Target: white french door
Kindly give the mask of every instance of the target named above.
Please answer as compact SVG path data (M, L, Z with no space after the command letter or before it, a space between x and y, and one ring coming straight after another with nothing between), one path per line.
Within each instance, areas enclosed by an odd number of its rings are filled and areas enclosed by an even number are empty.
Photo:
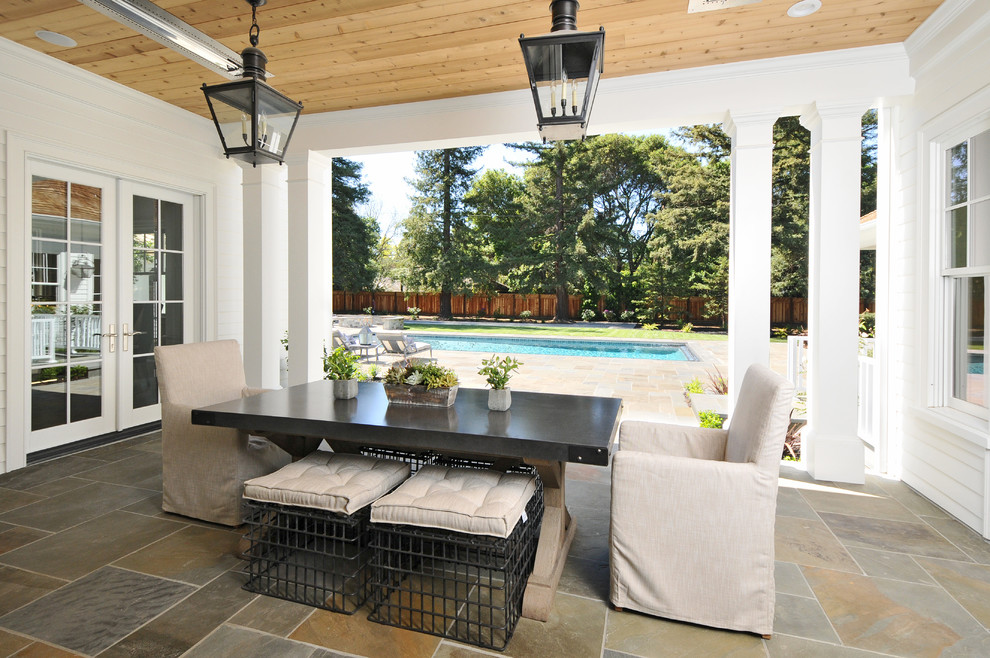
M194 313L188 301L192 272L190 257L196 198L189 194L123 181L109 176L38 161L31 165L27 275L30 288L25 362L29 432L25 451L30 454L160 419L153 355L154 345L191 341Z
M119 336L120 429L160 419L160 408L153 352L155 346L177 344L192 341L194 309L190 302L193 288L191 260L195 198L190 194L129 182L121 182L120 258L122 275L119 281L120 319Z

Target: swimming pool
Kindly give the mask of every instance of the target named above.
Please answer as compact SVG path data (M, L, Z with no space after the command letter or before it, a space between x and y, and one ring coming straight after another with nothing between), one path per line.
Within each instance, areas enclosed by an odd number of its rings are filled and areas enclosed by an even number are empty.
M699 361L697 357L686 344L646 341L599 340L585 339L516 337L471 335L467 336L410 333L406 335L417 341L429 342L434 350L447 351L467 351L494 354L502 353L583 356L680 361Z

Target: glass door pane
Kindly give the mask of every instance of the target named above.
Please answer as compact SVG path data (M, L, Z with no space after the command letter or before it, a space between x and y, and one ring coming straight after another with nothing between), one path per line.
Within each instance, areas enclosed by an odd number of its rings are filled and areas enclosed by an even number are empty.
M122 290L127 299L121 302L128 306L122 318L124 323L121 348L127 372L121 382L127 389L130 398L121 400L125 426L157 419L158 390L153 351L156 346L182 343L191 339L185 309L190 287L186 239L190 235L189 226L192 219L192 196L181 193L129 183L125 188L125 198L130 217L124 235L129 248L126 257L132 268L132 277Z
M108 179L91 186L71 177L33 175L31 188L30 297L30 399L32 432L43 432L29 441L29 452L69 442L102 431L113 419L113 404L107 404L107 389L103 378L106 362L103 321L105 300L103 286L104 266L103 223L106 193L114 184ZM72 429L73 424L94 419L101 422L97 430ZM79 179L95 178L81 173Z

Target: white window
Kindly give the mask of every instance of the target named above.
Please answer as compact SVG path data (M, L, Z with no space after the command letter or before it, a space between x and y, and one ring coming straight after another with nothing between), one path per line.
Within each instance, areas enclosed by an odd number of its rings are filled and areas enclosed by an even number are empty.
M946 309L944 319L946 323L945 365L942 369L946 404L961 411L984 418L988 417L988 399L986 367L985 332L987 317L987 284L990 277L990 130L984 130L962 140L952 140L944 149L944 170L940 204L944 239L940 266Z

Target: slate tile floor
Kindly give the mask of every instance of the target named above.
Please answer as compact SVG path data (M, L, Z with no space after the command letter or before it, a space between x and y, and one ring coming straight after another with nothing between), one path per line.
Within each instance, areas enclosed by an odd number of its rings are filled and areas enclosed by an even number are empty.
M464 657L483 655L480 651L434 637L369 623L362 615L344 616L242 591L241 562L235 558L238 531L163 513L160 508L160 434L154 433L0 476L0 656L160 656L317 657L346 655ZM768 641L748 634L726 632L613 610L607 605L609 469L572 464L568 469L568 501L579 526L549 622L521 621L505 655L625 658L629 656L990 656L990 544L902 484L871 475L864 487L815 482L796 467L782 466L777 525L777 608L774 638Z

